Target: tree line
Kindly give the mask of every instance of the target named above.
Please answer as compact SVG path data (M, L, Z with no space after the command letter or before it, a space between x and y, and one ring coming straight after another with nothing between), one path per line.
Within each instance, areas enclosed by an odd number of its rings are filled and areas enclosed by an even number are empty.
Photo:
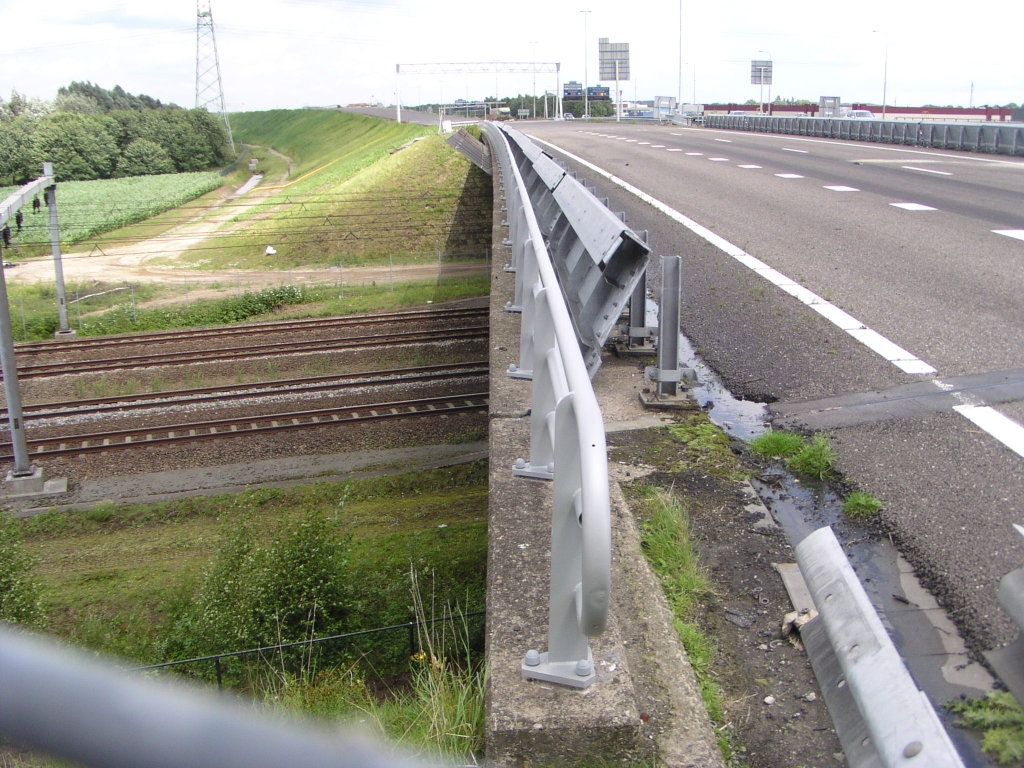
M0 181L19 185L39 176L43 161L52 162L57 180L85 180L206 170L226 165L233 157L221 120L204 109L185 109L145 95L131 95L118 86L111 90L89 83L72 82L70 86L62 87L53 102L27 97L13 90L9 102L0 97Z

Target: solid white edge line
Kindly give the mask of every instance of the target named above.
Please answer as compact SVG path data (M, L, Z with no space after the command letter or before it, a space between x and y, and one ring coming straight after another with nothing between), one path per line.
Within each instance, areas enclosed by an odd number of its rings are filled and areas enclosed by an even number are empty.
M1024 240L1024 230L991 230L993 233L1016 239L1020 240Z
M765 278L777 286L799 284L683 214L624 180L588 161L556 145L533 135L532 139L551 148L586 167L629 192ZM931 374L938 372L934 368L876 332L866 327L850 315L811 291L807 290L791 294L877 353L907 373Z
M988 406L966 405L959 405L952 408L1001 442L1020 456L1024 457L1024 427L995 409Z

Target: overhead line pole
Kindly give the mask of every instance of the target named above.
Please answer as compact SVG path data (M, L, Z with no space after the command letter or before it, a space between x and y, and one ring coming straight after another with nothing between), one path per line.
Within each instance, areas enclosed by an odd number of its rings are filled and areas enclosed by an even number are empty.
M585 55L584 59L585 71L583 88L584 96L584 116L589 117L588 79L588 65L587 58L588 54L587 37L587 26L588 14L592 12L588 10L580 10L584 14L585 26Z

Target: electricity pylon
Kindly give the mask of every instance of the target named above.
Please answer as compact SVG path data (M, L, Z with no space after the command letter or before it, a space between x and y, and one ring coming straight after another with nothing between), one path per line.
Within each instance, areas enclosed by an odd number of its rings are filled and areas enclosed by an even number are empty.
M195 106L218 112L223 122L233 153L234 149L232 133L225 104L210 0L197 0L196 98Z

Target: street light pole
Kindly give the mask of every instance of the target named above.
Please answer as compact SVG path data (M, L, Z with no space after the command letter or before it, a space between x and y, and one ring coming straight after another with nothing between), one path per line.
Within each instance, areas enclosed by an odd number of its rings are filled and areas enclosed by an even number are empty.
M882 115L883 121L886 117L887 85L887 69L888 47L888 36L886 32L879 30L873 30L874 33L883 34L885 39L885 50L884 63L883 86Z
M533 88L532 92L533 96L533 119L536 119L537 115L536 102L536 45L539 44L535 41L531 41L530 43L533 48Z
M769 102L768 111L769 117L771 114L771 82L769 82ZM768 54L770 63L772 60L772 56L770 52L764 50L760 50L759 52ZM763 85L764 73L762 70L762 83Z
M681 110L682 96L682 83L683 61L682 45L683 33L683 5L682 0L680 0L679 21L679 75L677 101L677 110Z
M588 67L587 56L588 54L587 39L588 34L587 29L587 25L588 15L591 11L587 10L580 10L584 14L585 26L585 58L584 62L585 66L585 71L583 88L584 102L584 116L589 117L589 100L587 87L588 83Z

